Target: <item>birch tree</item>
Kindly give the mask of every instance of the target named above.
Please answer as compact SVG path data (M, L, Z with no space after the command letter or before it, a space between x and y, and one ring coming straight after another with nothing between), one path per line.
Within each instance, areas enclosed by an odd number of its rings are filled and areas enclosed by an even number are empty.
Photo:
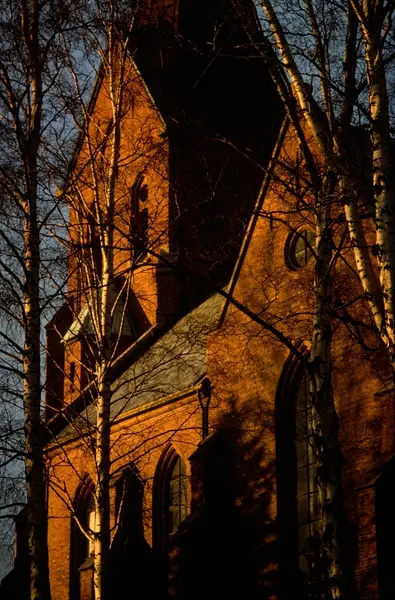
M92 540L94 563L93 581L95 600L109 599L109 564L112 533L110 523L111 413L112 397L112 368L116 358L124 348L123 337L134 334L128 314L128 304L132 271L145 255L147 222L136 223L145 218L146 212L140 213L137 206L146 200L145 170L154 163L163 145L163 141L157 138L155 118L148 117L137 132L137 139L132 144L127 137L127 128L131 126L131 116L134 109L134 95L133 82L139 78L132 66L128 34L133 27L137 12L126 3L109 2L90 5L85 15L83 45L85 62L81 71L80 57L73 55L69 46L65 45L70 75L70 86L66 94L62 89L64 101L70 96L75 98L72 115L81 138L61 196L67 199L70 213L69 236L69 302L72 309L74 321L67 342L80 338L76 345L86 353L73 359L78 371L72 386L81 391L85 384L92 386L91 395L96 414L94 429L93 456L95 467L94 495L95 501L95 531L84 529L84 534ZM84 85L84 70L87 64L96 77L96 87L90 100L86 97ZM137 246L131 248L130 235L138 238ZM128 169L134 176L134 181L128 181ZM134 229L131 234L130 223L134 217Z
M312 329L312 342L307 368L310 376L316 448L320 463L319 481L324 562L329 562L329 597L338 598L346 591L338 535L344 516L342 496L342 458L339 442L339 427L331 381L333 306L333 267L339 255L333 244L333 224L344 218L364 299L369 306L378 334L388 350L389 362L393 365L393 248L392 167L388 94L388 75L391 62L391 31L392 3L360 3L351 0L341 7L331 2L277 3L261 0L258 7L263 35L257 36L254 27L247 28L251 44L264 56L290 121L296 132L312 186L311 208L316 234ZM117 183L123 158L120 125L127 111L127 43L116 27L121 21L133 24L133 15L109 2L100 6L93 22L101 32L92 36L106 84L109 117L99 122L87 106L74 65L70 67L84 121L82 129L85 140L85 165L66 190L75 218L74 226L80 240L87 240L86 223L94 224L96 242L86 243L84 259L79 261L81 287L89 315L93 361L90 374L95 382L98 420L95 459L97 464L96 507L98 530L92 534L95 541L95 593L97 598L104 598L110 534L108 512L110 372L117 345L112 330L114 323L114 282L116 278L114 258L116 227L113 220L121 197ZM357 127L371 157L371 180L367 183L348 158ZM217 291L302 359L294 343L268 320L256 314L223 290ZM368 229L373 226L377 238L372 242ZM235 2L235 9L243 13L244 3ZM118 329L126 318L122 309ZM156 259L162 259L154 250L150 254ZM373 221L369 212L372 205L375 213ZM81 321L83 313L73 310Z
M332 171L337 179L344 198L344 210L354 251L357 270L378 330L388 350L392 365L394 323L392 315L393 279L393 230L392 169L390 97L392 58L391 25L394 7L391 2L358 3L350 2L342 10L328 4L307 2L299 9L298 18L304 13L309 29L304 32L311 44L303 54L291 31L288 39L277 10L270 2L262 1L261 5L266 18L271 55L283 86L281 89L287 112L305 128L304 133L298 128L302 146L315 171L323 179L323 173ZM360 176L348 167L347 154L357 125L371 135L365 140L371 154L372 173L369 188L361 191ZM373 203L376 238L374 245L366 239L359 202L362 196ZM343 73L339 72L339 60L343 58ZM313 142L317 148L316 157L313 152ZM295 115L295 106L300 110L299 115ZM374 268L377 257L378 269Z
M339 194L361 288L381 340L387 349L390 368L394 374L394 329L393 306L394 282L394 215L390 96L392 86L393 50L392 18L395 6L393 2L349 0L342 6L336 3L306 0L302 3L287 3L258 0L256 6L263 36L255 36L250 13L249 40L265 59L284 106L287 115L298 137L317 200L314 205L316 235L313 334L308 368L315 419L314 429L321 468L318 473L322 522L323 556L329 560L330 595L334 598L342 596L346 589L342 569L338 538L342 520L342 458L338 439L339 425L331 386L331 350L333 305L331 268L333 257L331 231L340 211L334 215L333 192ZM370 157L369 173L359 173L349 155L357 139L361 141ZM241 13L246 9L236 0L235 9ZM370 238L372 228L376 239Z
M0 277L3 294L0 308L2 323L1 334L2 351L1 371L19 378L18 386L10 391L18 405L19 390L23 401L19 404L24 416L24 448L19 450L25 461L27 515L30 561L30 592L32 600L46 600L50 598L47 543L46 482L43 452L43 431L41 421L42 368L41 359L41 340L42 311L51 304L45 281L45 270L48 266L43 259L42 251L46 244L43 238L43 226L51 220L51 212L57 201L53 195L55 179L54 169L56 143L64 132L59 104L53 94L54 84L62 74L61 57L58 50L61 35L65 35L65 24L70 21L70 10L76 3L65 3L61 6L56 3L20 2L10 0L2 3L0 11L0 119L1 141L0 178L2 192L1 225L1 243L3 251L0 261Z

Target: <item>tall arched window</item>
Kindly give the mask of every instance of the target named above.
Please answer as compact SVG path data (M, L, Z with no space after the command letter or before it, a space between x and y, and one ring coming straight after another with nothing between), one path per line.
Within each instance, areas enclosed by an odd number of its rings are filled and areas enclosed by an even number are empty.
M310 574L313 567L313 549L315 533L318 529L319 521L318 489L316 484L317 464L316 454L314 448L312 430L312 413L309 390L309 384L307 376L303 372L296 398L295 417L296 482L297 517L299 550L299 568L305 573Z
M93 271L94 276L97 280L101 280L102 270L102 263L101 244L95 217L95 207L92 205L90 212L87 216L87 238L84 242L85 259L86 263L85 265L88 269Z
M148 198L148 185L144 181L144 173L139 173L131 189L131 209L130 232L132 244L132 257L133 261L137 262L143 259L147 255L148 237L148 227L149 229L147 204Z
M280 555L281 580L284 587L283 592L284 598L296 590L295 586L311 581L314 567L314 546L319 524L318 490L316 482L317 464L312 432L312 410L310 399L308 378L300 362L292 358L286 364L278 386L276 402L276 462L277 484L278 528Z
M168 533L171 534L177 530L182 521L186 518L188 511L188 501L187 478L185 463L178 455L169 477L167 494L168 496Z
M171 535L175 533L181 523L186 517L189 511L188 496L188 479L185 462L177 453L172 446L168 446L163 453L156 470L154 485L154 504L153 508L154 520L154 546L157 551L166 552L167 543Z
M118 598L129 597L127 591L130 587L131 591L130 597L143 598L158 597L153 591L156 575L152 559L152 551L144 536L144 483L135 465L131 462L123 472L116 484L116 504L117 526L111 549L111 581L113 597Z
M124 539L124 544L133 543L144 536L143 519L143 506L144 484L135 466L131 463L124 471L122 475L117 482L116 487L116 504L118 524L118 530Z

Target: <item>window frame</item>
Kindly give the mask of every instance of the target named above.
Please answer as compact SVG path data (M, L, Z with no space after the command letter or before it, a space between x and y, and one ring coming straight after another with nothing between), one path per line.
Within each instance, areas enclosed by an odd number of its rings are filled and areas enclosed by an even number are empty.
M305 376L305 371L300 360L292 355L286 361L277 387L275 413L276 464L277 516L279 551L279 564L281 588L280 597L287 598L296 595L304 596L306 592L305 585L311 577L306 575L300 568L300 557L299 544L300 536L297 503L297 488L298 482L297 471L296 416L298 392ZM298 349L307 359L308 353L307 349L302 343Z
M186 462L180 454L175 450L173 446L169 445L164 450L157 466L154 479L153 500L153 544L155 551L161 554L166 554L169 540L176 532L181 523L188 515L190 511L189 477ZM170 527L170 481L178 461L182 461L184 465L184 475L186 483L186 508L184 517L172 531Z
M313 551L310 540L314 539L317 524L320 520L314 513L315 508L319 512L318 488L315 480L318 463L314 451L312 440L313 435L312 428L312 408L310 399L308 378L306 372L302 372L295 399L295 448L296 470L296 496L297 514L299 569L311 578L313 566ZM305 519L301 517L299 510L303 499L307 500ZM302 418L304 431L298 433L298 416ZM301 460L301 452L304 448L305 459ZM307 530L309 535L302 535L302 529Z
M284 259L288 268L293 271L297 271L304 268L308 263L314 254L313 245L315 242L315 233L308 226L291 232L287 237L284 250ZM303 250L304 257L302 261L298 260L298 255L301 251L296 248L301 239L304 243Z
M187 477L185 461L178 455L166 483L165 498L166 504L165 508L168 520L168 535L170 536L174 534L188 514L188 500ZM172 498L176 498L174 502L172 502Z

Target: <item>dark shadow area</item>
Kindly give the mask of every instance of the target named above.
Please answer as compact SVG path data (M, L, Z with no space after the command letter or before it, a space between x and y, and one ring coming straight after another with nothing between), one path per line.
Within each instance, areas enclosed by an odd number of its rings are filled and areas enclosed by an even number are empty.
M284 114L265 62L251 43L245 29L247 13L251 13L248 22L261 42L253 4L247 1L243 19L233 8L231 0L182 0L179 4L179 23L177 28L168 16L137 20L129 37L131 53L165 121L169 152L169 232L170 252L177 260L181 312L186 312L198 304L212 291L209 282L221 285L229 280L275 144L279 134Z
M379 478L376 487L376 533L378 568L379 600L393 600L395 597L395 516L394 512L395 500L395 475L394 460L392 459L387 466Z
M28 534L27 536L27 515L24 508L15 518L15 525L16 541L14 567L1 581L0 586L0 596L1 600L29 600L30 596L29 563Z
M91 549L88 540L82 532L75 519L70 515L71 520L70 533L70 563L69 580L70 600L80 600L86 590L89 590L89 596L92 597L92 586L93 560L90 555ZM86 476L77 490L74 501L74 509L77 516L81 523L86 527L90 526L89 519L89 515L94 509L94 486L92 480Z
M269 506L273 495L274 466L271 461L265 462L263 444L265 419L257 415L252 400L250 406L238 409L235 402L231 403L229 415L223 417L216 432L204 440L190 459L192 467L192 513L181 525L177 533L172 536L169 543L169 597L186 600L232 598L262 599L271 595L277 587L276 577L277 548L274 523L269 516Z
M158 574L159 564L144 536L143 519L143 502L144 484L132 463L124 472L116 484L116 508L119 515L119 525L112 544L111 553L111 597L118 599L123 598L137 600L149 598L158 598L159 592L159 585L161 578Z
M333 534L333 529L327 526L323 538L320 532L319 481L324 466L319 461L316 449L316 439L312 424L312 407L308 381L301 363L290 356L284 367L278 386L276 400L276 461L277 483L277 511L279 554L279 597L286 600L292 597L311 600L332 599L333 582L329 575L329 564L325 549ZM342 577L336 582L347 600L356 597L355 570L357 547L357 539L355 527L349 521L346 513L343 486L339 488L332 504L339 526L337 540L340 550L338 556ZM343 462L339 467L342 472Z

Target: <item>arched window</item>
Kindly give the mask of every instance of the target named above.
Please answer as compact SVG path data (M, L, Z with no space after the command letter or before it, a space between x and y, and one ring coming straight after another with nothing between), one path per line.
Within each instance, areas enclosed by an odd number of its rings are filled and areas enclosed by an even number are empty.
M299 568L305 573L310 574L313 567L313 541L319 525L319 515L318 490L316 482L317 466L316 454L314 448L312 432L312 414L308 378L303 372L296 398L295 417L296 484L297 516L299 551Z
M279 383L276 401L276 452L278 531L280 554L280 567L282 574L281 580L284 586L283 594L286 598L298 586L311 581L314 567L314 546L319 524L318 490L316 482L317 464L312 432L312 410L310 399L308 378L300 363L292 358L287 362Z
M187 479L185 463L178 455L169 477L167 495L168 493L168 533L171 534L177 530L182 521L186 518L188 511L188 500Z
M186 471L186 466L183 460L171 446L168 446L162 455L156 471L154 483L154 505L153 509L154 517L154 546L157 551L166 552L166 547L170 536L176 532L181 523L186 517L189 511L188 496L188 477Z
M118 524L118 531L124 539L124 543L135 543L136 540L144 536L143 527L143 503L144 485L135 466L131 463L124 471L122 475L117 482L116 487L116 504Z
M149 229L147 204L148 198L148 185L144 181L144 177L143 173L139 173L131 189L131 209L130 232L132 247L132 260L135 262L141 261L147 255L148 239L148 227Z
M97 226L94 212L95 212L94 206L91 206L91 211L87 216L87 238L84 242L85 260L85 266L93 272L93 276L98 280L101 280L102 270L102 258L100 237Z
M135 465L131 463L123 472L116 484L116 505L117 527L111 550L111 571L112 593L114 598L124 598L131 581L131 572L133 579L133 596L137 598L149 597L158 597L152 590L157 577L152 560L152 551L144 536L144 522L143 518L144 496L144 484Z

